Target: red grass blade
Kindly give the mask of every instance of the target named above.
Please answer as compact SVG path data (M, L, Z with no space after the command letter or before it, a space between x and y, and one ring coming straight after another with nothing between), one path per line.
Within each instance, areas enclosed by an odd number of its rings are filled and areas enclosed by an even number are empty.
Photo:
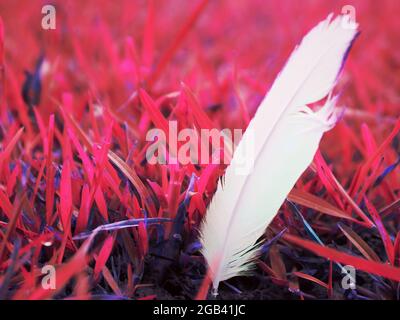
M350 228L342 224L338 224L339 228L341 229L343 233L350 241L360 252L363 256L369 260L379 262L381 261L377 254L373 251L369 245L359 236Z
M195 23L198 18L208 2L208 0L202 0L196 7L192 13L188 18L185 24L183 25L178 34L171 43L171 44L164 53L160 59L160 61L157 66L155 71L153 72L148 81L149 85L152 86L158 79L162 72L177 50L185 37Z
M97 281L101 271L102 271L111 253L114 243L114 236L109 236L104 242L104 243L100 251L96 260L95 268L94 269L94 277L95 281Z
M75 231L75 234L78 234L84 231L87 227L90 211L90 200L89 185L85 184L82 190L81 201L80 208Z
M68 159L64 164L62 169L60 185L60 216L64 230L64 232L68 233L70 228L70 224L72 209L72 196L71 177L70 163L69 163Z
M331 182L332 184L336 189L346 200L353 208L357 214L365 222L366 226L371 227L373 226L373 222L370 220L349 195L335 177L332 172L327 165L320 152L318 150L317 153L314 159L318 167L323 171L326 176Z
M325 288L326 289L328 289L328 285L322 281L310 275L306 274L302 272L294 271L293 274L303 279L305 279L313 282Z
M377 226L379 232L385 247L386 253L390 263L394 266L394 263L395 257L393 244L391 240L389 235L386 230L379 214L373 205L369 201L365 196L364 200L369 212L373 218L376 226Z
M367 260L365 259L354 256L317 244L313 242L299 238L295 236L287 234L284 234L283 237L286 240L296 245L304 248L322 257L338 262L353 266L356 268L366 272L374 274L390 279L397 281L400 281L400 268L393 267L389 265Z
M24 130L24 128L20 128L17 133L16 133L8 144L5 148L3 152L0 153L0 173L3 169L3 163L9 161L9 158L14 148L18 141L20 141L21 136Z
M324 200L305 191L298 189L292 189L288 197L289 200L309 208L311 208L325 214L331 215L332 216L338 218L346 219L354 222L359 223L359 221L353 218L346 212L339 209L332 205L328 202Z
M52 216L54 203L54 174L55 174L52 161L53 140L54 138L54 115L50 115L48 130L48 135L47 139L48 143L46 159L47 159L46 164L46 222L50 225Z
M152 67L154 52L154 19L154 0L149 0L147 8L147 17L145 26L144 31L143 39L142 56L142 64L148 68Z

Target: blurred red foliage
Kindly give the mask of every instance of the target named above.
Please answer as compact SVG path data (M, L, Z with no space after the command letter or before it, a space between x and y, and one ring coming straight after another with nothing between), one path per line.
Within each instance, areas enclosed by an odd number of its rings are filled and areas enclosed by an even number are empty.
M294 47L308 30L331 12L339 14L349 1L266 1L262 0L208 1L156 1L54 1L56 9L56 30L43 30L41 26L43 1L17 1L0 2L0 298L16 299L63 298L86 298L101 294L99 283L109 291L105 298L115 295L131 298L146 296L136 292L151 281L146 275L145 257L172 233L177 231L171 222L149 223L155 218L179 218L179 208L183 205L187 212L181 232L184 237L182 248L164 252L168 258L182 260L181 249L190 260L199 260L198 252L186 249L196 242L196 230L215 189L217 181L224 169L216 165L150 165L145 162L146 132L155 126L162 127L169 120L177 120L179 128L246 128L258 105ZM324 138L314 163L299 182L289 199L301 206L301 213L326 244L340 240L343 249L373 261L368 252L375 251L380 260L369 263L367 272L375 269L380 276L390 262L391 279L398 281L400 249L400 222L398 214L400 181L399 163L400 45L400 2L392 0L352 1L361 32L351 51L339 84L339 108L343 108L343 119ZM294 236L304 236L307 228L293 214L289 207L285 205L266 235L268 240L286 226L291 235L283 238L279 245L281 250L302 250ZM93 235L83 242L72 238L78 234L113 222L145 218L135 227ZM55 264L59 273L56 291L46 292L41 287L41 266ZM297 287L290 280L278 278L282 271L261 261L261 270L279 286ZM294 277L322 282L306 274L309 269L305 265L303 270L286 270ZM394 297L396 282L383 280L391 289L384 297ZM344 233L336 225L340 221L353 229ZM382 297L366 289L359 292L370 298ZM369 237L382 238L380 245L368 244ZM85 285L77 286L69 281L75 277ZM204 273L194 281L198 290ZM196 291L181 295L195 298ZM324 248L316 254L324 256L328 249ZM365 242L356 233L367 234ZM157 291L146 291L151 299ZM279 259L280 252L275 250L274 259ZM326 274L332 273L327 263ZM368 229L370 223L378 228ZM302 297L309 295L296 291Z

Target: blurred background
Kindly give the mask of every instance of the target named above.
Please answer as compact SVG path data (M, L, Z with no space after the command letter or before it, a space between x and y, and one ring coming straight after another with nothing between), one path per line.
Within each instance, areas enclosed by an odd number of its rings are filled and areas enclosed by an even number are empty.
M369 122L379 139L388 124L392 123L398 114L400 53L399 46L400 21L397 17L400 12L400 4L397 0L327 1L314 0L298 1L287 0L281 1L253 0L247 1L176 1L101 1L27 1L19 0L0 2L0 14L4 23L5 40L4 44L5 60L9 75L18 83L22 83L25 77L24 70L33 70L39 57L44 54L48 73L43 78L43 91L40 109L45 117L55 109L51 100L66 91L74 94L74 110L82 117L82 107L88 90L94 90L114 108L124 103L140 85L158 96L179 90L181 80L189 85L198 95L203 107L221 106L214 115L221 126L242 127L247 124L240 113L240 104L245 104L250 117L292 50L306 32L330 13L339 14L346 5L353 6L356 20L360 27L361 33L352 50L340 83L341 98L340 103L348 108L346 114L348 121L356 121L354 127L355 133L359 128L359 120ZM42 5L55 4L57 26L55 30L42 30ZM339 146L330 146L343 148L343 157L350 157L349 149L353 139L347 139ZM338 126L334 132L346 130ZM218 117L218 112L224 113L223 117Z

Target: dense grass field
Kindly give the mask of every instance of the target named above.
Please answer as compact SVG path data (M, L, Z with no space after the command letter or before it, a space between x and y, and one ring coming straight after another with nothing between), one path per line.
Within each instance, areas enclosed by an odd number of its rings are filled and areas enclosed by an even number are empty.
M305 171L265 234L265 243L252 275L233 278L221 283L218 299L400 299L400 134L399 108L400 104L400 2L395 0L325 1L206 0L186 1L170 0L54 1L56 28L44 29L42 8L46 2L17 0L0 2L0 299L202 299L211 297L208 291L207 266L199 250L198 232L200 224L226 166L215 164L151 164L146 161L146 133L153 128L165 128L172 119L181 128L245 129L262 99L293 49L310 29L329 14L353 13L361 31L353 45L337 85L339 121L323 138L312 165ZM354 268L355 288L343 285L344 265Z

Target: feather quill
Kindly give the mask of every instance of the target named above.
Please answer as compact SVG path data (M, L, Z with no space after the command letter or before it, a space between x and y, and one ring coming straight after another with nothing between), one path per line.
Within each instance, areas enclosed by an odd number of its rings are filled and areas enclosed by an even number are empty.
M295 49L260 105L236 149L231 162L225 173L224 183L220 182L200 229L200 240L202 244L202 253L208 263L212 277L214 293L216 293L220 282L235 276L247 274L251 270L254 260L259 255L260 239L297 180L312 161L323 133L332 128L337 120L334 112L335 100L330 95L349 49L357 33L357 24L349 25L349 16L342 15L333 19L331 14L321 22L309 32ZM244 155L253 157L254 161L252 171L247 174L238 174L241 165L239 158ZM314 111L306 105L320 101L328 96L325 103L318 111ZM253 145L253 155L246 155L246 145Z

